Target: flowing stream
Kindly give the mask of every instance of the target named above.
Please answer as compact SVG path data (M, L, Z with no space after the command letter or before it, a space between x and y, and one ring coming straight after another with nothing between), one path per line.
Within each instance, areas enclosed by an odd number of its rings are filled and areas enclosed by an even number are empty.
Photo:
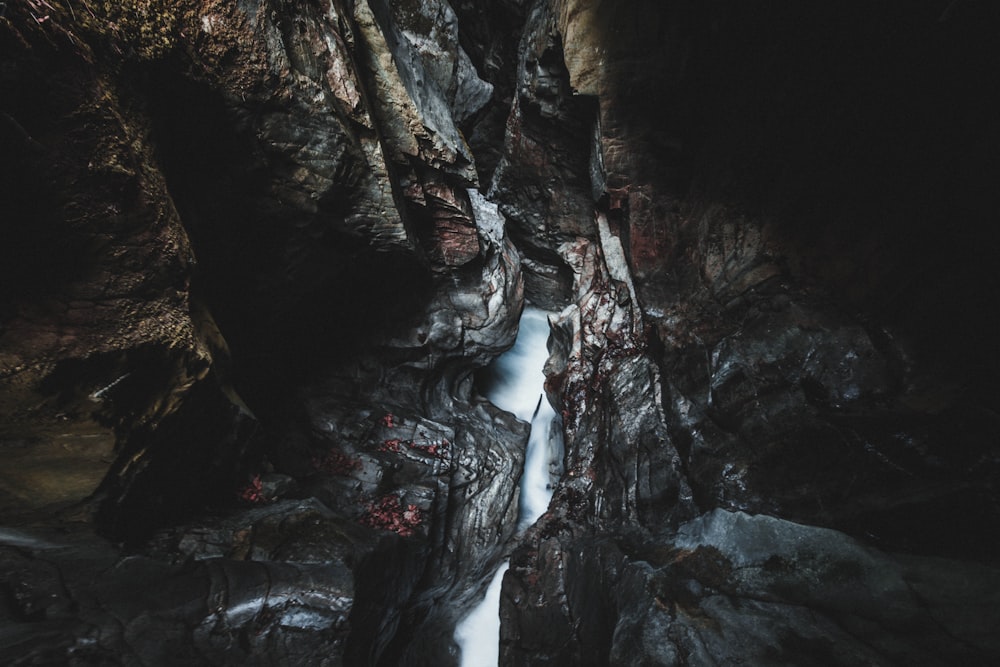
M561 456L561 452L554 451L550 434L556 415L543 394L543 367L548 356L547 343L549 329L546 311L526 306L521 318L519 330L514 346L495 361L488 370L487 380L481 388L484 395L497 406L514 414L520 419L532 423L526 451L524 471L520 482L518 530L523 530L535 522L546 510L552 494L551 486L550 461ZM509 564L505 563L494 575L483 601L456 627L455 638L461 649L461 667L497 667L499 655L499 610L501 582Z

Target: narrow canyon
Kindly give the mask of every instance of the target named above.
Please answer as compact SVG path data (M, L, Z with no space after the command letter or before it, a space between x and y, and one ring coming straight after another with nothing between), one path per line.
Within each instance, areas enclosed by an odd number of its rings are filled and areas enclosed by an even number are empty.
M0 11L0 664L121 665L531 666L983 666L1000 663L1000 4L983 0L797 2L645 0L6 0Z

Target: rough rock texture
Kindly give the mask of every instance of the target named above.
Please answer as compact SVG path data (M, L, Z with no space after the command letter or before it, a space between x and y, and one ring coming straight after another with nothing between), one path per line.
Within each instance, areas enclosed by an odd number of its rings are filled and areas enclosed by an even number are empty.
M37 25L28 6L8 6L2 30L4 52L19 55L4 67L3 145L4 225L0 366L4 463L0 491L4 511L66 506L91 494L110 468L126 487L144 464L138 452L171 449L165 457L205 457L197 435L187 443L149 442L145 433L174 428L171 419L188 395L200 394L214 406L200 428L213 431L210 457L236 458L224 441L247 421L246 411L212 363L226 351L211 315L192 294L193 258L191 245L148 142L149 122L121 97L111 74L93 66L98 55L72 31L55 18Z
M532 3L527 0L500 0L488 3L481 3L474 0L454 0L450 3L458 18L459 30L458 37L464 50L468 55L478 74L492 86L493 92L490 100L475 116L466 121L463 130L475 155L477 171L483 186L491 182L493 174L502 155L506 123L514 97L517 75L518 51L527 11Z
M130 662L173 653L194 665L238 660L254 664L420 663L438 651L441 665L453 660L450 628L512 535L525 426L473 395L472 374L513 342L524 295L518 259L498 210L479 194L474 159L459 129L492 95L459 45L456 17L446 3L186 3L17 3L1 7L4 228L1 339L3 520L44 532L53 508L143 552L142 570L177 583L178 594L154 601L128 601L132 576L70 570L74 559L99 558L102 572L122 557L108 546L23 545L25 560L59 551L50 569L69 581L61 611L34 608L16 592L5 614L24 624L4 639L3 654L21 662L89 654ZM134 617L159 628L139 644L131 634ZM191 570L158 564L166 558L199 563ZM6 587L16 590L18 560L12 556Z
M998 664L1000 477L996 280L998 148L997 7L981 2L711 3L604 0L312 0L295 3L273 0L18 0L0 4L0 566L0 653L14 663L90 663L454 665L453 627L516 539L501 604L502 664L779 665ZM565 472L546 515L522 536L513 535L525 426L476 395L474 373L511 344L524 299L553 311L547 390L565 431Z
M545 3L534 3L529 14L519 50L515 96L511 107L503 154L494 173L490 191L509 220L512 235L525 255L525 278L529 296L542 307L557 310L571 301L573 277L559 251L560 245L581 237L595 239L590 171L590 140L594 132L595 112L592 98L573 97L561 58L560 41Z
M311 505L283 503L252 514L254 533L216 528L215 539L224 536L232 542L216 545L218 553L200 553L193 560L138 554L125 557L89 532L30 532L5 530L0 536L0 554L9 581L4 610L3 655L14 664L231 664L235 659L250 664L343 664L339 657L346 639L355 591L350 570L330 544L303 557L302 534L306 528L315 542L319 536L352 534L360 553L365 546L358 527L332 522L329 510ZM253 548L253 559L245 554Z
M516 576L505 582L505 664L537 664L542 662L591 665L612 664L680 665L687 664L821 665L962 664L987 665L994 661L998 648L992 630L998 589L998 569L971 562L886 554L863 545L841 533L764 516L716 510L681 526L668 543L634 542L595 537L568 545L565 540L542 539L536 568L541 590ZM561 604L542 605L535 602L539 589L546 598L561 600Z
M490 192L539 261L572 269L573 301L554 325L549 390L565 421L567 473L549 509L514 555L503 588L502 664L934 664L994 662L998 650L978 620L958 621L974 640L938 623L956 594L980 611L989 609L997 588L997 402L984 369L996 369L995 347L979 337L998 328L990 261L996 234L984 223L996 201L987 184L999 171L979 144L991 123L960 131L964 116L983 119L979 91L996 87L977 63L989 60L985 25L1000 25L993 10L895 6L871 13L848 6L809 12L724 3L708 6L563 1L534 3L522 43L518 98L512 106L505 149ZM723 521L732 511L765 529L733 525L729 543L689 527ZM572 134L546 130L544 118L575 109ZM752 552L754 567L776 567L782 575L760 579L740 569ZM939 164L957 153L971 161L960 177ZM834 543L857 544L843 532L883 551L848 554ZM918 53L927 75L911 76L906 62ZM515 179L525 174L548 187L532 193ZM928 573L940 570L970 573L947 582ZM966 575L982 585L975 593L958 582ZM962 241L941 230L960 224ZM538 158L560 154L553 170ZM925 146L916 166L910 144ZM795 551L821 534L823 544ZM894 581L884 589L863 577ZM876 34L894 35L879 47ZM536 252L545 244L558 258Z

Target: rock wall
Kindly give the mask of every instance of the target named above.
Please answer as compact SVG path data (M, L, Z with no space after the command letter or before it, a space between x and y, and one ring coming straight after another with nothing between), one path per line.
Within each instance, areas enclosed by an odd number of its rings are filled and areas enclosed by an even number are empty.
M113 565L114 553L87 538L3 540L6 571L23 573L3 611L14 627L3 651L23 660L90 654L148 661L176 643L184 660L229 661L234 635L247 637L237 652L248 663L275 664L321 656L332 663L421 664L430 654L454 661L450 630L512 535L526 426L474 395L472 373L513 343L523 298L520 262L499 212L479 192L474 159L460 128L491 99L492 85L480 79L458 41L457 18L447 3L190 2L14 3L2 7L4 180L2 202L5 227L2 336L3 522L45 530L54 523L81 521L137 553L136 560L184 590L141 611L161 632L160 644L136 643L128 600L129 577L77 582L45 603L50 571L29 566L29 554L63 546L71 558L55 558L54 570L71 579L72 557ZM294 592L336 590L332 607Z
M512 547L502 602L501 664L991 664L997 661L998 472L995 233L997 154L996 9L984 2L894 2L780 7L749 2L674 3L603 0L504 0L489 3L393 0L16 1L0 4L0 221L0 532L2 651L18 660L156 661L169 653L181 664L455 664L452 627ZM553 311L547 393L563 420L566 469L548 512L523 536L512 535L526 426L477 396L474 373L511 344L524 299ZM166 592L133 600L139 580Z
M987 609L996 593L997 539L995 394L984 374L997 365L990 345L970 357L964 329L996 331L998 313L988 296L996 285L989 267L996 231L986 222L996 201L987 184L998 164L982 150L982 129L958 118L982 118L981 91L993 86L978 63L990 60L983 25L998 26L996 12L918 7L777 9L723 2L711 6L571 1L534 3L522 43L518 100L512 105L504 154L490 190L512 225L549 250L550 268L569 266L575 279L571 302L554 325L549 395L565 416L567 471L550 508L513 555L502 598L501 664L539 664L945 664L958 659L986 665L997 655L978 620L957 623L979 639L956 644L952 628L937 626L960 585L941 582L937 591L910 588L937 567L968 574L983 586L966 599L975 609ZM715 522L728 548L705 535L684 537L703 522ZM854 538L896 555L868 564ZM751 562L789 577L780 584L742 569ZM902 582L891 603L868 577ZM545 124L571 108L576 114L562 134ZM525 180L560 184L532 194L519 180ZM945 164L958 154L969 161L958 173ZM874 621L888 608L907 617ZM540 164L539 156L557 156L558 168ZM829 545L801 547L821 533Z

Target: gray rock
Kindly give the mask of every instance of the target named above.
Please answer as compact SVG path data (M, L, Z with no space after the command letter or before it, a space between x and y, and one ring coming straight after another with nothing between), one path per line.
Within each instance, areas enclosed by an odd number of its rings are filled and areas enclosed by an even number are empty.
M154 2L135 5L6 3L0 13L0 147L0 412L0 572L0 651L17 663L455 664L451 629L497 563L513 549L501 607L504 664L985 664L1000 662L996 633L998 543L995 258L994 154L995 82L979 63L996 61L996 11L985 2L907 9L846 4L764 8L738 3L635 3L591 0L278 3ZM475 373L512 343L524 301L555 310L546 390L565 432L564 475L541 522L517 537L515 488L527 428L476 395ZM77 521L88 520L126 545L103 543Z

